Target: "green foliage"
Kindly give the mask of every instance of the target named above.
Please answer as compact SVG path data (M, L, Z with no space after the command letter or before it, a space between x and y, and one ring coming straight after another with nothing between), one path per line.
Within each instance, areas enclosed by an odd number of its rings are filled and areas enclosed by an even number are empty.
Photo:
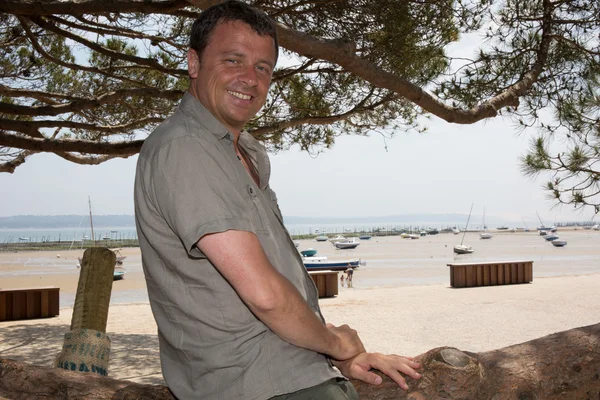
M541 133L521 162L523 172L532 176L550 173L549 194L559 201L580 206L590 204L598 208L598 166L600 143L600 3L596 0L532 1L453 0L425 1L409 0L330 0L311 2L291 0L253 0L277 22L307 35L305 46L313 39L336 43L339 51L325 61L287 51L274 75L268 103L246 128L275 152L296 145L312 153L333 145L340 134L366 135L374 131L390 135L402 130L420 130L419 118L427 109L452 122L457 115L472 113L500 98L511 98L494 111L512 116L523 129L534 127ZM106 7L129 7L127 12L108 11L71 14L70 3L63 2L63 12L55 15L38 15L39 8L31 7L30 15L0 14L0 118L6 122L0 131L16 136L81 139L107 143L142 138L174 110L188 83L186 68L187 41L194 18L202 11L182 3L162 12L153 11L158 3L149 2L109 2ZM470 57L452 58L447 46L474 32L481 35L481 45ZM4 166L32 154L5 146L0 148L0 171L12 170ZM69 160L84 163L97 162L96 153L70 155ZM566 151L550 152L551 143L558 137L565 138ZM38 129L15 121L42 124ZM393 81L391 85L381 84L383 75ZM354 69L343 70L349 59Z

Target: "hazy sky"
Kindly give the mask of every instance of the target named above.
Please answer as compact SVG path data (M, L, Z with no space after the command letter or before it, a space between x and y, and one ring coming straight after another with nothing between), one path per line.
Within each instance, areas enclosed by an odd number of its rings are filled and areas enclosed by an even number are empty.
M474 201L473 218L480 221L485 205L487 221L493 221L498 217L520 222L522 218L537 224L536 210L546 223L571 220L590 220L592 210L574 211L568 206L552 209L554 203L545 199L545 194L541 187L545 180L541 177L534 181L523 176L518 169L518 157L524 153L533 132L517 135L509 121L498 118L471 125L451 125L439 120L431 121L428 133L399 133L385 144L381 136L376 134L366 137L340 137L333 148L315 158L295 149L272 156L272 187L277 192L281 209L286 216L330 216L334 217L375 216L421 213L467 213ZM42 154L33 156L13 174L0 174L1 199L0 216L31 214L46 215L75 214L83 215L88 212L87 197L91 197L94 214L133 214L132 190L137 157L113 160L98 166L83 166L70 163L54 155Z
M427 133L399 133L386 144L378 133L367 137L340 137L333 148L314 158L295 149L272 156L272 187L277 193L284 216L328 216L333 217L380 216L421 213L467 213L474 202L473 219L480 221L485 206L487 222L502 218L520 224L523 219L537 226L536 210L547 224L560 221L590 220L593 214L591 209L576 211L567 206L553 208L555 203L546 199L542 186L547 178L542 176L535 181L522 175L518 167L518 158L524 154L535 131L526 132L519 135L508 119L497 118L470 125L451 125L433 116ZM97 166L76 165L51 154L41 154L33 156L13 174L0 173L0 216L31 214L44 215L77 214L82 215L88 212L88 194L91 198L94 215L133 214L132 191L137 157L113 160ZM469 34L448 48L449 54L459 57L470 56L481 41L481 35Z

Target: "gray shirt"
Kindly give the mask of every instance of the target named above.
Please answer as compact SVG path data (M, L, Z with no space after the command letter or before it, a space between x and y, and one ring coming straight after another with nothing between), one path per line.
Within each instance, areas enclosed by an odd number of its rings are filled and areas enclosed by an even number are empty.
M259 186L254 182L236 155L233 145L233 135L194 97L186 92L177 112L160 125L146 140L139 155L135 185L135 215L150 303L158 326L162 370L166 383L179 399L264 399L310 387L340 375L323 355L290 344L280 338L255 317L233 289L195 244L203 235L230 230L248 231L256 234L271 264L295 286L314 312L322 319L316 289L283 223L274 192L269 188L270 164L264 147L249 134L242 132L238 143L249 156L259 175Z

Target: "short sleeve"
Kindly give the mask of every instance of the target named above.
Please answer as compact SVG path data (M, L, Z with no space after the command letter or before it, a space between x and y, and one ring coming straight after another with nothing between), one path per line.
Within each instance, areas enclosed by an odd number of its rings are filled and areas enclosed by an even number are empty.
M205 257L195 245L200 238L208 234L222 232L229 230L238 230L254 232L254 228L249 218L249 204L240 187L239 178L234 167L216 145L193 136L185 136L174 139L167 143L156 153L152 165L155 177L154 188L156 206L168 225L181 240L190 255Z

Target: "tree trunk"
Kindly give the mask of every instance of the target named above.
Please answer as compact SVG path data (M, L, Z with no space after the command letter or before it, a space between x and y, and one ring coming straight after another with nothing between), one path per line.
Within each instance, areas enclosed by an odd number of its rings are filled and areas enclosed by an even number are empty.
M362 400L406 399L411 400L439 399L516 400L600 399L600 323L554 334L528 342L493 351L478 353L463 352L452 348L435 348L416 358L422 362L422 380L416 381L408 380L410 391L404 391L384 376L382 385L374 386L354 381ZM125 399L173 399L168 389L163 386L144 385L102 377L94 374L85 374L46 367L32 366L13 361L0 359L0 395L13 399Z

